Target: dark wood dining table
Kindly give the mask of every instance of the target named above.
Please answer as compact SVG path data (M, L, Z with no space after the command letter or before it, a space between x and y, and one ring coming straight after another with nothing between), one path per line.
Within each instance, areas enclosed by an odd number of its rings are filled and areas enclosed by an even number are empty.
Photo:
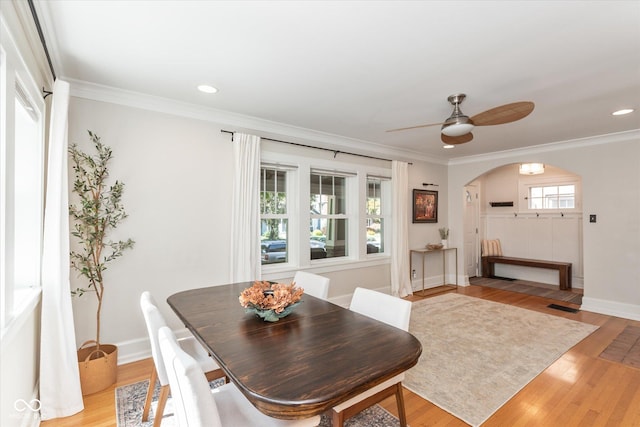
M254 406L267 415L283 419L304 418L323 413L338 404L412 367L418 362L422 349L420 342L410 333L349 310L324 300L305 294L293 313L275 322L267 322L252 313L247 313L237 300L242 290L253 284L248 282L189 290L170 295L167 302L184 324L205 347L231 380Z

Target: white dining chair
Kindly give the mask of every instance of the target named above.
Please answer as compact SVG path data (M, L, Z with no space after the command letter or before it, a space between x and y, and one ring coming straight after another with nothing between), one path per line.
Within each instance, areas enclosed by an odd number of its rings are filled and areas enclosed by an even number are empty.
M330 279L326 277L311 273L302 271L297 271L293 280L296 285L304 289L304 292L312 296L325 300L327 300L330 283Z
M160 346L171 386L173 403L179 427L257 427L308 427L317 426L320 422L320 416L296 420L287 420L272 418L262 413L251 404L233 383L228 383L212 390L205 379L200 365L180 347L172 331L167 327L162 327L159 331Z
M403 330L408 331L412 305L410 301L372 290L358 287L354 292L349 309L360 314L367 316ZM332 408L332 423L333 427L343 426L345 420L390 396L395 395L398 409L400 427L406 427L406 416L403 397L402 382L405 376L403 372L364 392Z
M156 381L159 381L161 386L153 426L156 427L160 425L169 393L169 382L159 345L158 330L162 327L166 327L166 323L149 291L144 291L140 298L140 302L151 344L151 349L154 363L150 377L149 386L144 406L142 420L148 420L151 403ZM211 357L206 350L194 337L190 336L179 340L179 345L196 360L203 371L203 380L208 381L219 378L226 378L225 374Z

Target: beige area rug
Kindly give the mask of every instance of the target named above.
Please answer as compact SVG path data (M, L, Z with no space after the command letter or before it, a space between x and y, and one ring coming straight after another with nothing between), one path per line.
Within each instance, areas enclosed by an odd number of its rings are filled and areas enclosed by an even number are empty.
M446 294L413 303L410 330L423 344L423 352L417 365L407 372L403 385L443 409L472 426L479 426L528 383L572 347L597 329L596 326L512 306L457 294Z

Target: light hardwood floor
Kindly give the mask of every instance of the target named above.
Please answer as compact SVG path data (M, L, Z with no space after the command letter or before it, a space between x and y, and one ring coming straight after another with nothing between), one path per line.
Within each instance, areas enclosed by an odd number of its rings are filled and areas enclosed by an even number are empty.
M587 312L569 313L546 307L553 301L543 298L477 286L468 286L449 291L503 303L597 325L599 329L571 349L519 392L484 423L483 427L526 426L564 427L581 426L640 426L640 369L601 359L597 357L617 336L628 325L640 326L640 322ZM152 365L151 358L119 367L116 385L104 391L84 397L85 411L71 417L43 422L42 427L95 426L115 426L114 387L146 379ZM411 427L434 426L467 426L463 422L410 391L405 390L405 403L408 422ZM391 412L397 414L395 400L389 397L381 405ZM410 300L417 300L423 297L411 296ZM563 303L568 306L580 307Z

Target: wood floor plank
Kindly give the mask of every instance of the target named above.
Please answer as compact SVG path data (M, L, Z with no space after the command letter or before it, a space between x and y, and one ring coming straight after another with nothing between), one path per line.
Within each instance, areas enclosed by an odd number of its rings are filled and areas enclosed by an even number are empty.
M479 286L468 286L455 289L445 288L435 294L454 292L600 326L600 328L571 349L527 385L484 423L482 427L525 426L566 427L599 426L640 426L640 369L599 358L600 353L614 340L627 325L640 326L640 322L582 311L574 314L546 307L554 300ZM85 397L85 410L75 416L42 422L41 427L66 427L87 426L110 427L115 426L115 387L147 378L152 365L151 358L119 367L116 385L96 394ZM408 422L411 427L465 427L465 423L405 388L404 395ZM397 415L395 398L388 398L381 405L390 412ZM421 296L410 296L410 300L421 300ZM566 302L561 305L573 306Z

